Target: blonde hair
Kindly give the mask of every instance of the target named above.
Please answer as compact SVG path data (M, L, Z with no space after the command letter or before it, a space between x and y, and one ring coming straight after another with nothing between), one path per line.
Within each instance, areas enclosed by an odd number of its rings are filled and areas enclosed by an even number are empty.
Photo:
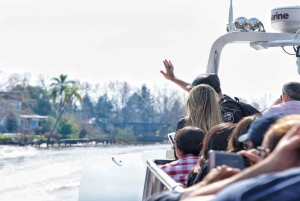
M186 102L186 110L187 114L185 126L192 126L197 127L201 129L206 133L214 126L223 122L222 120L221 111L219 103L219 98L217 94L213 88L208 85L204 84L200 84L192 89L190 92Z
M288 115L277 120L269 129L266 133L262 144L265 148L269 148L271 152L273 151L280 140L292 127L300 123L300 115Z

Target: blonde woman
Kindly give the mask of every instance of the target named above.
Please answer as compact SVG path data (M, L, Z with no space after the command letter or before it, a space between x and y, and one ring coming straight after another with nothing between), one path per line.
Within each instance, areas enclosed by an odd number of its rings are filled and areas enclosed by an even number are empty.
M187 116L183 118L178 122L177 126L177 130L178 130L186 126L190 126L197 127L201 129L206 133L214 126L218 124L222 123L221 109L219 103L219 98L217 94L213 88L208 85L204 84L199 85L194 87L190 92L186 102L186 110Z

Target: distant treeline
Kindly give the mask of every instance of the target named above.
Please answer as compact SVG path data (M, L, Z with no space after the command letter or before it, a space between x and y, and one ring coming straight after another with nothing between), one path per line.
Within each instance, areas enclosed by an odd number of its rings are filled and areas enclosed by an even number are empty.
M185 92L175 90L164 87L154 87L150 88L144 84L138 88L134 88L127 82L122 82L116 81L103 84L102 87L88 83L82 83L78 80L69 80L67 75L63 75L53 78L46 78L39 75L39 82L35 87L29 84L30 78L29 74L12 74L0 83L0 88L2 92L21 92L23 95L21 110L9 105L9 100L1 100L0 107L0 115L3 120L1 126L2 132L14 133L23 132L18 123L18 116L22 114L34 114L42 116L48 116L48 120L44 122L35 130L26 131L28 134L39 135L49 140L55 139L81 138L107 136L115 136L116 140L130 141L134 141L139 136L148 136L151 131L151 135L160 136L174 131L178 120L184 115L184 106ZM149 126L157 130L143 129ZM136 132L143 132L147 133L138 133L138 136Z

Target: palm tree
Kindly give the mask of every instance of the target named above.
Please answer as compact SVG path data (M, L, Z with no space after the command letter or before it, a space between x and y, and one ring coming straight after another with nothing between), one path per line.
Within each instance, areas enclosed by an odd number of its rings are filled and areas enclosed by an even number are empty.
M74 85L75 83L75 81L69 80L67 80L67 75L65 75L61 74L58 78L52 78L52 79L54 82L50 84L50 87L52 87L51 95L53 102L54 105L56 105L58 97L59 98L59 102L58 107L57 109L61 109L63 105L63 101L64 95L65 90L71 86L69 85Z
M60 77L58 78L52 78L55 82L50 85L50 86L54 87L52 89L52 93L51 93L53 101L53 105L57 103L57 98L59 98L59 103L57 108L56 106L57 111L57 115L55 123L51 131L49 137L48 135L47 146L49 144L51 137L53 133L56 128L59 121L66 108L77 100L82 101L82 98L79 92L80 89L78 87L74 86L75 81L68 81L67 79L67 75L60 75ZM70 86L71 83L73 86Z

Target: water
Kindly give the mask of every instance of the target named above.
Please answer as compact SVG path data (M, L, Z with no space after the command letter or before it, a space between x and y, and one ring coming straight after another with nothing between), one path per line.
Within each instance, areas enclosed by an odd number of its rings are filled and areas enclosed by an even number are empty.
M96 156L106 156L131 153L138 152L161 149L164 150L170 148L170 145L166 144L162 145L158 144L156 145L135 145L130 146L114 145L103 145L92 147L70 147L42 149L31 147L0 146L0 176L1 180L0 185L0 200L41 200L54 201L58 200L69 201L73 201L78 199L78 195L81 175L85 158Z

